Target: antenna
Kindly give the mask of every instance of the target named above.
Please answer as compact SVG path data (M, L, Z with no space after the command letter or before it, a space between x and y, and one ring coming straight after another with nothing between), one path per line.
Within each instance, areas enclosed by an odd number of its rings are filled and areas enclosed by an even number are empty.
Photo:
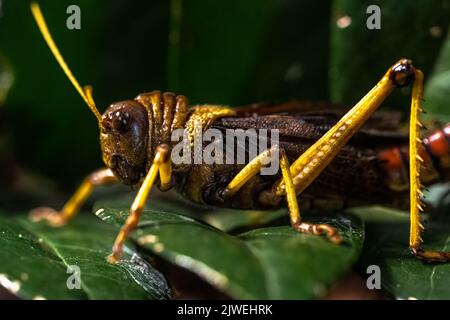
M37 24L42 34L44 39L58 63L72 84L75 88L96 117L100 126L102 118L96 106L92 96L92 87L86 86L82 88L66 63L54 41L49 31L46 23L39 6L37 2L32 2L30 6L32 13Z

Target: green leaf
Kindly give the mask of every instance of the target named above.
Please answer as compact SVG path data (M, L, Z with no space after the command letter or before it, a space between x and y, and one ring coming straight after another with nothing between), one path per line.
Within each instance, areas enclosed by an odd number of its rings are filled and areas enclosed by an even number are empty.
M153 210L153 202L143 212L137 231L131 236L138 244L176 265L185 268L198 275L221 291L236 299L304 299L324 296L326 289L349 269L359 254L363 239L363 230L359 220L339 215L332 218L322 218L315 221L334 224L345 236L345 244L338 246L331 244L326 238L296 233L290 226L271 227L256 229L249 232L233 236L187 216L174 213L190 214L187 209L181 210L177 207L170 213L168 204L165 211ZM129 212L129 202L120 205L116 202L100 202L96 204L96 214L102 219L117 226L122 225ZM228 213L233 215L233 209Z
M170 290L163 276L149 264L137 255L131 248L127 247L124 261L117 265L112 265L105 260L110 251L117 230L105 224L99 222L94 217L81 215L68 225L61 228L51 228L42 223L33 223L26 217L15 218L0 216L0 262L0 284L4 286L18 296L27 299L163 299L170 298ZM81 289L71 289L67 287L68 278L75 274L67 272L69 266L79 266Z
M180 213L202 221L216 228L226 232L245 228L265 225L273 221L282 217L286 217L287 214L285 209L274 210L270 211L264 210L243 210L233 209L230 215L230 209L197 204L187 199L180 194L175 192L160 192L157 190L153 190L152 198L147 205L151 210L158 211ZM107 207L130 208L126 206L133 202L133 196L128 193L126 195L107 200Z
M431 264L420 261L411 254L408 248L409 232L409 217L407 213L394 210L376 207L352 209L351 212L356 213L365 220L366 232L366 238L360 263L361 272L366 275L366 270L369 265L376 265L380 267L381 273L381 283L383 288L394 297L398 299L447 299L450 295L450 264ZM450 250L450 241L448 225L438 221L429 221L425 223L424 244L425 248L439 250Z

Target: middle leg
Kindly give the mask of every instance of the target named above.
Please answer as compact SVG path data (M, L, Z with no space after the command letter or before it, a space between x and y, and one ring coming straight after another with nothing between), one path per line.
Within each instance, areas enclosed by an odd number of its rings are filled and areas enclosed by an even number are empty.
M260 154L249 162L232 180L222 192L222 197L226 199L230 198L234 195L253 177L257 175L261 168L273 158L279 156L282 179L286 187L286 201L288 206L291 224L296 231L304 233L308 233L316 235L326 234L329 240L334 243L338 244L342 241L342 237L335 228L327 224L315 224L302 221L299 209L297 197L290 169L289 161L284 150L280 150L278 146L274 146ZM270 195L265 195L271 197L276 196L269 191Z

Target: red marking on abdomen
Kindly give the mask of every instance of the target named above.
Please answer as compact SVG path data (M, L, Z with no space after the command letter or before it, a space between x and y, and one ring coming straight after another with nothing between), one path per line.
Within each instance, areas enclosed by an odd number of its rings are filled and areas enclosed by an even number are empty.
M450 149L444 130L437 130L434 132L426 138L423 139L423 144L428 147L433 156L438 158L440 157L448 154ZM450 130L450 123L447 128L449 132Z
M398 170L402 168L403 164L403 162L401 158L401 154L399 148L395 147L392 148L379 151L378 155L377 156L380 161L380 162L385 169L389 171L394 170Z
M450 151L450 122L442 128L434 131L427 135L422 141L422 146L419 150L419 156L424 160L423 165L424 169L422 175L424 180L434 180L442 175L450 169L449 165ZM389 184L395 188L401 189L401 186L407 186L409 182L409 150L408 146L393 147L388 149L380 150L377 155L381 166L388 175Z

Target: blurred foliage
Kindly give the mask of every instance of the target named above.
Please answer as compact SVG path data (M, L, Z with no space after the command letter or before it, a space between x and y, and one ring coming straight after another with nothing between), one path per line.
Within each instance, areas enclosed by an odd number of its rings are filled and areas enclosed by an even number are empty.
M434 115L438 116L441 121L450 121L450 108L449 104L450 90L450 39L448 35L445 44L440 53L434 70L429 81L426 85L426 108L431 114L431 119Z
M177 69L170 74L172 83L177 84L173 89L189 96L194 103L215 103L235 105L291 98L314 99L328 99L327 79L328 59L328 28L323 26L329 19L329 7L317 1L297 1L293 0L277 1L268 0L250 1L224 1L219 4L214 1L195 0L181 2L182 15L180 24L171 31L178 35L179 42L171 45L171 65L177 65Z
M331 24L331 59L330 74L331 96L333 100L346 103L354 103L359 100L394 62L403 57L412 59L416 67L421 68L425 75L429 75L432 71L446 36L450 21L450 1L446 0L431 1L423 0L409 1L405 0L395 1L379 1L365 0L361 1L343 0L334 0ZM369 30L366 26L367 16L366 11L369 5L378 5L381 10L381 30ZM408 89L394 94L386 103L392 107L406 112L409 110L409 101L405 96L410 93ZM345 19L350 19L351 23L347 26Z

